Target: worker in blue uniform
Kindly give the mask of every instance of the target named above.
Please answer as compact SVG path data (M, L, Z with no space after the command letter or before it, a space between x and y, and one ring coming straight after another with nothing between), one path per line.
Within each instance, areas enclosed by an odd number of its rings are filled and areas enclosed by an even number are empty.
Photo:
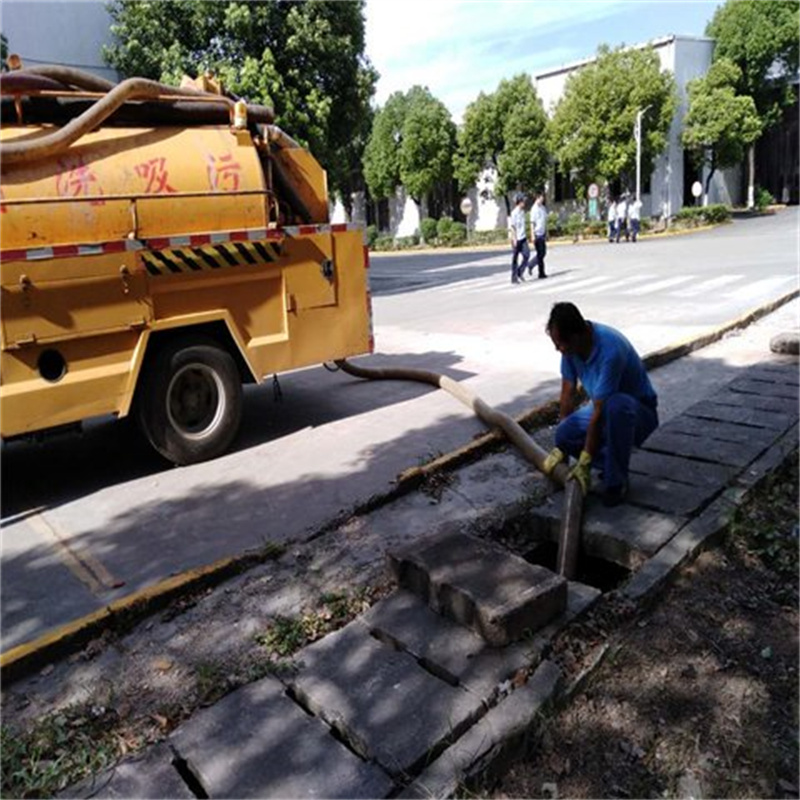
M578 480L585 495L590 489L592 465L602 471L605 488L602 501L608 506L617 506L627 495L629 463L633 447L641 445L658 425L657 397L640 356L623 334L612 327L585 319L574 303L560 302L552 307L546 330L561 356L561 376L560 419L555 436L555 447L545 460L544 471L548 474L569 455L578 459L568 476ZM591 402L576 409L576 393L579 381Z

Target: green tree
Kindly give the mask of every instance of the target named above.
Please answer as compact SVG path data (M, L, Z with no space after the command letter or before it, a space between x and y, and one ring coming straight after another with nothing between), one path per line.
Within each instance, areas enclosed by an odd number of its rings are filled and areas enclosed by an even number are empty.
M395 92L387 100L386 104L375 114L370 135L364 151L363 164L364 177L369 191L373 198L379 199L391 196L400 184L400 144L402 139L407 103L405 95L401 92Z
M691 81L687 86L689 106L684 122L683 145L691 153L696 164L704 164L710 168L705 182L703 205L707 204L708 189L713 175L717 169L736 166L742 161L749 146L757 139L761 132L761 123L753 99L748 96L738 96L735 88L741 81L741 71L731 60L722 58L713 64L705 76Z
M364 175L371 194L376 198L390 197L401 184L411 196L418 204L438 188L449 183L452 178L452 164L456 138L456 130L450 114L445 105L433 96L426 87L414 86L407 93L395 92L375 117L371 134L364 153Z
M137 75L176 85L184 74L195 75L210 71L224 83L225 89L252 102L273 106L277 122L312 151L329 173L329 181L348 203L350 192L358 186L361 156L371 124L370 102L378 76L365 54L364 0L285 2L281 0L254 0L245 3L232 0L174 0L165 3L148 0L113 0L109 7L116 43L103 49L106 62L125 76Z
M456 127L446 106L426 89L415 85L408 93L408 104L403 131L400 155L400 180L412 198L418 203L438 187L449 184L453 176L453 159L456 143Z
M741 77L737 85L738 93L752 96L762 123L762 132L773 125L781 118L782 110L794 102L791 83L797 76L800 44L798 37L798 18L800 7L798 0L728 0L718 8L706 29L706 34L716 40L714 59L728 58L741 69ZM748 205L752 207L754 199L755 169L754 145L749 148L749 172Z
M515 190L538 189L543 187L547 177L549 162L547 146L547 117L529 75L522 74L500 82L496 91L489 95L482 93L467 107L458 138L458 148L454 162L456 177L462 189L471 187L483 169L490 165L497 171L496 194L505 196L506 208L510 212L509 193Z
M654 159L665 149L669 130L677 102L676 84L671 73L661 71L658 56L652 48L642 49L618 48L614 50L603 44L598 50L596 59L570 76L551 120L551 146L561 170L572 177L577 190L582 194L590 183L621 179L624 184L631 185L636 168L636 143L633 133L638 111L648 109L643 116L641 165L645 174L651 171Z

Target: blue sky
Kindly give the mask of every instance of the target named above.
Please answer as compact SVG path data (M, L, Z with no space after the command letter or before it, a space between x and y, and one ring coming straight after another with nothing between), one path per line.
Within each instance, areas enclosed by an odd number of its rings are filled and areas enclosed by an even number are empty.
M720 0L514 0L366 0L367 54L381 75L374 102L382 106L393 91L406 91L416 83L425 86L450 109L455 121L460 123L464 108L482 91L492 93L502 79L524 72L531 74L592 56L599 45L636 44L671 34L702 36Z

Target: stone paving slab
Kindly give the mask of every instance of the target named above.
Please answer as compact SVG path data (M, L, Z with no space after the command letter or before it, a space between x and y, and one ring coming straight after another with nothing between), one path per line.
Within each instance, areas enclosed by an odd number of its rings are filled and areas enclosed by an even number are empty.
M501 681L506 681L516 675L520 669L528 669L536 665L544 653L548 651L553 638L567 623L589 609L601 596L601 592L596 588L577 582L569 582L568 603L567 610L530 638L503 648L488 647L469 661L461 680L466 687L481 697L493 697L498 688L498 676Z
M710 489L719 490L729 483L737 473L737 469L731 466L701 462L662 453L656 453L643 450L635 450L631 456L630 470L633 475L638 474L661 478L695 487L705 487Z
M668 424L656 430L645 442L641 449L652 452L664 452L671 455L675 455L742 468L756 458L763 451L764 446L760 444L734 443L708 439L704 437L686 434L674 429Z
M629 569L634 569L666 543L687 522L685 517L651 510L627 503L615 508L605 508L595 492L590 492L584 506L581 547L587 555L609 561ZM542 506L535 509L534 514L548 523L547 530L551 541L558 541L564 497L563 491L552 495Z
M477 633L492 645L503 646L539 629L566 608L567 586L565 579L540 566L529 563L494 543L456 531L446 530L424 541L388 554L390 565L399 585L424 598L434 611L444 614Z
M459 796L458 791L464 781L472 777L482 774L484 769L492 765L500 753L515 745L519 739L529 736L556 695L563 677L561 671L554 662L544 661L527 683L515 691L487 713L485 717L424 770L422 774L397 797L404 798L438 798Z
M779 435L779 431L771 428L756 427L708 418L701 418L685 415L670 421L669 430L709 439L740 444L759 444L764 448L774 441Z
M411 654L429 670L453 685L461 684L487 702L494 697L500 684L513 676L519 669L535 667L541 657L541 653L555 633L594 603L602 593L593 587L576 582L569 582L567 607L565 611L535 635L518 643L499 648L487 645L482 638L460 625L432 611L423 600L411 592L399 590L373 606L360 618L377 638L393 642L395 646Z
M159 798L174 800L194 799L196 796L188 787L173 764L174 756L168 745L160 743L135 756L121 761L112 768L77 784L58 794L59 798Z
M286 695L285 688L276 678L266 678L234 691L212 706L197 713L172 733L170 739L176 751L196 776L208 795L213 798L282 798L315 797L338 798L383 797L393 788L393 780L375 765L362 760L335 738L320 720L310 716Z
M792 384L780 383L754 379L747 377L741 377L733 380L729 385L731 390L737 392L750 395L754 394L759 395L795 399L798 395L798 390L796 386Z
M291 681L291 689L304 705L338 731L344 740L364 758L375 760L394 777L415 773L437 748L443 747L466 730L484 711L481 699L461 688L456 688L426 671L407 653L395 650L371 636L368 627L358 618L344 627L302 650L296 656L301 669Z
M796 399L780 397L750 395L726 389L709 397L708 401L716 404L761 410L789 414L792 418L796 418L798 413L798 404Z
M689 417L723 421L753 427L783 430L797 418L797 403L785 398L763 397L758 398L761 405L758 407L745 401L740 404L732 401L742 398L742 394L730 392L725 395L717 395L712 399L694 405L685 412Z
M706 505L723 487L722 483L692 486L663 478L632 473L629 476L629 493L625 502L668 514L686 516Z
M796 361L794 364L785 362L773 361L775 362L766 362L749 367L744 377L755 380L770 382L780 383L797 386L800 384L800 375Z

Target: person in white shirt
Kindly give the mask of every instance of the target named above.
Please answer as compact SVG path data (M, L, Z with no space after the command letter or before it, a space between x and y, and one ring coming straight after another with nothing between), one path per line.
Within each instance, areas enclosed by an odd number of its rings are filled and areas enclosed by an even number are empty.
M524 279L523 275L530 258L530 251L527 239L525 212L525 196L520 194L515 197L515 206L511 213L509 221L509 233L512 249L511 282L517 284ZM519 255L522 255L522 265L518 267Z
M616 242L619 243L622 234L624 234L626 241L629 241L630 234L628 228L628 203L625 195L623 195L618 202L616 208L617 219L616 234Z
M609 203L607 216L608 226L608 239L609 243L614 243L616 236L617 214L616 204L613 197L609 198Z
M632 240L635 244L640 230L640 224L641 208L642 204L640 200L635 200L630 204L629 213Z
M548 215L544 195L540 193L536 197L531 215L531 225L536 255L536 262L538 266L538 278L543 279L547 277L545 270L545 258L547 250L546 246L547 226L547 217ZM529 274L532 274L533 268L533 264L529 264Z

